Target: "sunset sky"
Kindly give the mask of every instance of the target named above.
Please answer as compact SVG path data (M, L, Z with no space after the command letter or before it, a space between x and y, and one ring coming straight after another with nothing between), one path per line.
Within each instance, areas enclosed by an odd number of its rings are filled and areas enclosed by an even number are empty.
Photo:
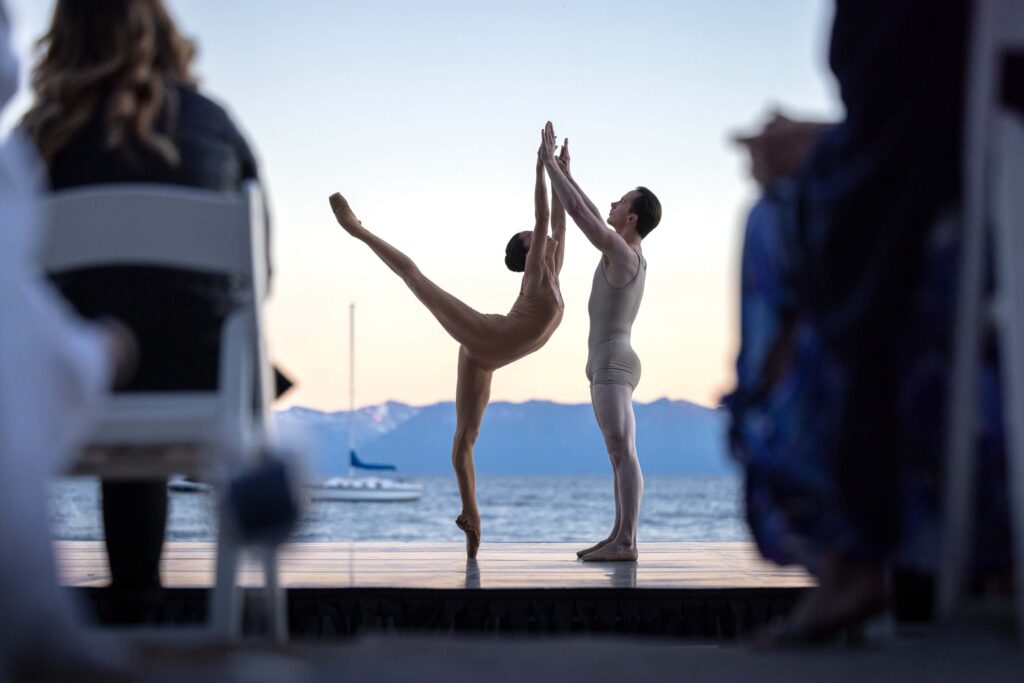
M506 313L519 291L519 276L504 269L502 250L513 232L532 228L533 171L540 129L550 118L559 137L570 137L575 177L601 209L639 183L652 189L664 203L662 225L643 242L649 265L646 292L632 341L644 364L636 399L681 398L712 406L732 382L731 364L736 348L736 285L741 224L756 189L745 177L746 161L728 141L734 131L753 128L773 105L797 115L834 118L839 110L825 55L831 3L824 0L713 0L514 2L412 0L405 2L167 0L182 29L199 43L198 72L204 92L226 105L257 151L272 206L276 281L268 310L271 355L298 383L287 402L333 411L348 406L348 306L357 303L357 405L396 400L420 405L454 397L457 346L387 267L335 225L326 197L341 190L366 225L412 257L427 276L480 311ZM587 297L598 254L570 221L561 287L566 306L563 324L543 350L495 374L492 400L586 402ZM8 0L24 70L30 65L32 41L46 29L53 2ZM6 131L30 101L25 92L3 118Z

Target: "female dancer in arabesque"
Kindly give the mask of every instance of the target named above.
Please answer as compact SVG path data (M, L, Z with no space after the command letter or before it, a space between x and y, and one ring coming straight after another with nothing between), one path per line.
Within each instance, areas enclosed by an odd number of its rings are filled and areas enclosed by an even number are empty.
M480 544L481 526L475 493L474 445L488 401L493 372L541 348L562 321L563 305L558 279L564 256L565 215L557 196L552 196L553 212L550 216L553 236L548 238L549 213L544 167L538 157L536 172L534 230L515 234L507 245L505 263L510 270L524 273L518 297L507 314L482 314L442 289L424 275L410 258L366 229L356 217L345 198L336 193L329 198L338 223L352 236L362 241L399 276L453 338L460 343L456 397L457 421L452 450L452 462L456 473L462 504L456 524L466 535L468 557L475 557Z

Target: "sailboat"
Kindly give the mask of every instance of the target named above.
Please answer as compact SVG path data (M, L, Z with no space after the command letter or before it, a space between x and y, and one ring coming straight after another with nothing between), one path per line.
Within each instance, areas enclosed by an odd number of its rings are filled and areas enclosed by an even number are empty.
M350 451L350 462L348 476L335 476L310 485L310 499L315 500L344 501L367 501L394 502L418 500L422 495L422 485L404 480L378 476L354 476L354 472L359 469L380 471L395 470L394 465L375 465L364 463L358 459L355 451Z
M209 483L201 481L185 475L172 475L167 482L167 487L170 491L182 493L208 493L212 492L213 488Z
M357 471L379 472L396 470L395 465L366 463L359 459L354 446L354 417L355 413L354 400L354 351L355 303L350 304L350 403L348 437L349 464L347 476L337 476L328 478L322 481L307 484L311 500L337 501L363 501L394 502L418 500L422 495L422 484L393 478L372 475L366 476L357 476Z

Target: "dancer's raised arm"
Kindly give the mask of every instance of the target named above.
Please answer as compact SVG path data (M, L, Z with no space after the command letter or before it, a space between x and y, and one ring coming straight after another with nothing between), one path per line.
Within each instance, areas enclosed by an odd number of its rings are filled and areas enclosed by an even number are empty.
M526 256L525 269L526 285L530 284L542 270L547 248L548 227L550 216L547 195L544 166L538 152L538 160L536 166L536 175L534 201L535 205L535 224L529 249Z
M552 207L551 223L552 239L556 242L555 249L555 272L560 273L564 259L566 219L565 211L557 194L552 187L551 195ZM569 154L566 140L558 159L558 163L565 169L569 169Z
M541 156L555 191L567 212L591 243L603 253L613 265L620 267L625 272L629 270L635 271L635 266L638 259L635 252L616 231L606 226L604 220L583 199L581 194L565 175L554 158L555 136L552 125L549 121L544 128Z
M600 211L584 192L576 180L572 175L569 165L569 151L568 149L569 141L566 137L563 142L561 154L555 159L567 179L576 190L582 200L587 207L597 218L603 222L604 218Z

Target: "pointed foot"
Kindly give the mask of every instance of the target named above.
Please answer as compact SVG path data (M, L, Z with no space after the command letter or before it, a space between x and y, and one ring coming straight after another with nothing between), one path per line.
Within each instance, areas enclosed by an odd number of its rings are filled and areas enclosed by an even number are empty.
M466 549L468 558L476 558L479 548L481 540L481 531L479 519L474 519L464 513L458 516L455 521L456 526L466 534Z
M336 192L329 197L330 205L339 224L348 232L352 235L357 237L363 233L362 224L355 215L346 199L341 194Z

